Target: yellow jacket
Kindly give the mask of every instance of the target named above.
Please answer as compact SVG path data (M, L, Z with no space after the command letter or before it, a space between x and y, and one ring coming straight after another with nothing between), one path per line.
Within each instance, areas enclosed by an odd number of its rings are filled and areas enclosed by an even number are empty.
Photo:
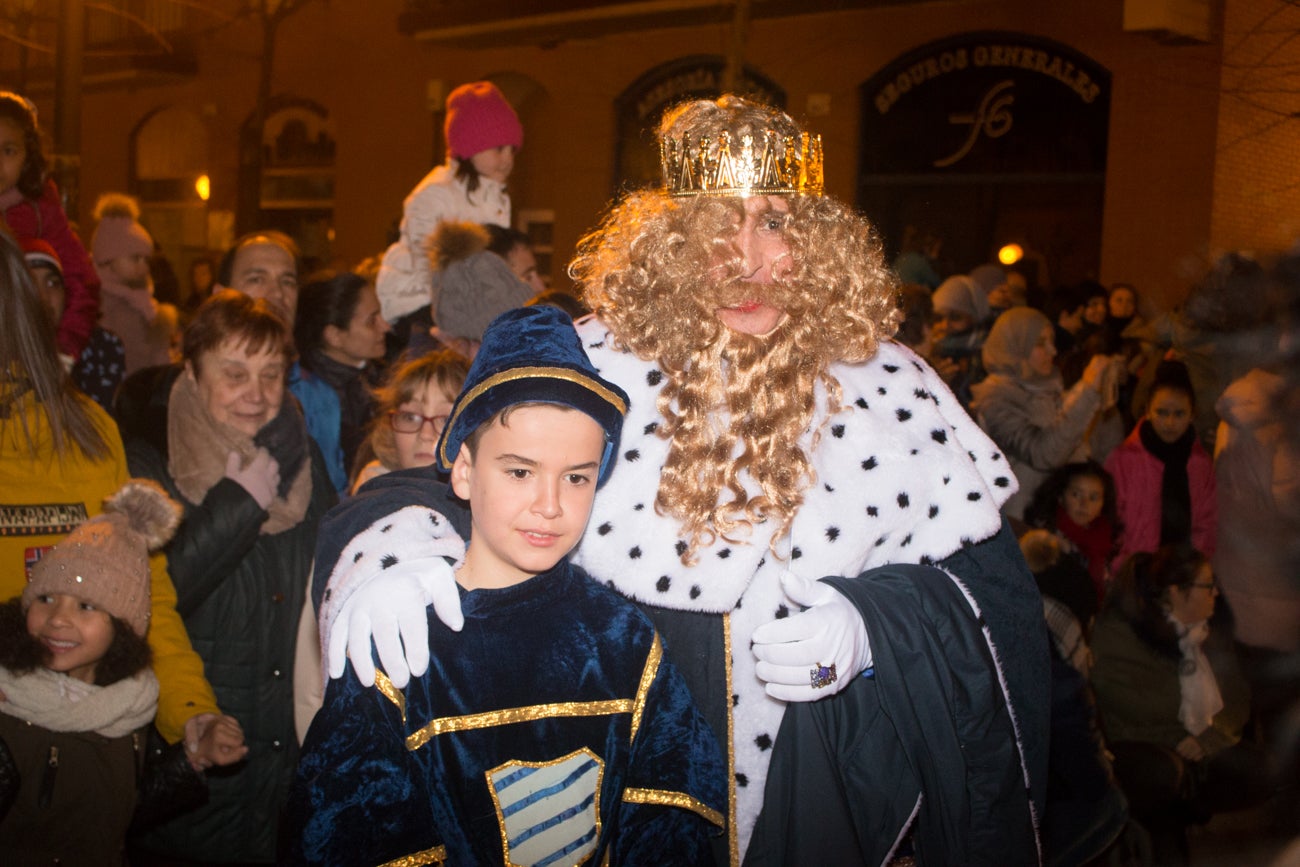
M30 393L16 402L22 413L0 421L0 601L21 595L31 564L79 523L101 512L104 499L116 491L129 477L121 438L112 419L88 398L83 401L87 412L104 433L111 454L104 460L91 460L74 447L60 458L55 453L47 418ZM219 713L215 696L203 673L203 662L193 649L182 620L175 610L176 593L168 574L166 558L161 553L151 556L152 617L147 637L160 690L156 726L170 743L182 739L186 721L198 713ZM37 457L31 457L22 428L24 419L36 445Z

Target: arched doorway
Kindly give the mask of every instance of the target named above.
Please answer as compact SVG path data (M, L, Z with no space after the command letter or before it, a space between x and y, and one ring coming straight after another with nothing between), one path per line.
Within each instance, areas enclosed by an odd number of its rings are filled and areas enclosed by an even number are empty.
M1099 262L1110 101L1110 72L1068 45L1012 31L967 33L923 45L896 58L860 87L862 126L858 205L875 220L895 252L908 226L933 230L944 239L940 270L963 272L990 260L998 246L1014 241L1041 258L1041 273L1027 275L1045 284L1059 285L1097 276Z
M720 96L726 59L718 55L699 55L680 58L652 68L636 80L615 99L616 131L613 189L617 190L658 185L661 173L654 136L655 127L666 108L688 99L711 99ZM772 80L750 67L745 67L742 80L735 92L769 105L784 108L787 94Z

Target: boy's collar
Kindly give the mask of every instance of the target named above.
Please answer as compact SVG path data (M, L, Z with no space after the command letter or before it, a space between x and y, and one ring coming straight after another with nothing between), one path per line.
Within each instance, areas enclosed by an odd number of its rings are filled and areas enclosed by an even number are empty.
M489 616L502 613L506 609L522 604L529 604L563 592L574 574L567 555L549 569L506 587L469 589L457 583L463 612L467 619L473 616Z

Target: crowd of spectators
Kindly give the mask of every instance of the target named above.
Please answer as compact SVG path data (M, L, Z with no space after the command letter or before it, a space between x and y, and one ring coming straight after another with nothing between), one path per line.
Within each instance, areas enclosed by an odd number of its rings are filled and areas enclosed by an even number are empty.
M25 149L13 178L0 159L0 236L3 481L5 505L78 503L85 518L129 475L155 480L184 510L176 536L153 562L150 643L160 688L156 727L167 740L199 744L227 714L240 724L247 758L209 771L206 803L131 837L132 864L272 863L301 737L324 679L308 588L319 521L332 506L383 474L428 465L489 321L508 308L544 302L581 316L582 300L542 282L526 236L511 229L506 186L524 132L498 91L475 85L453 92L448 113L449 157L406 200L401 238L371 267L303 274L295 241L269 227L242 236L224 254L193 258L184 292L161 301L149 263L160 261L135 201L119 194L103 198L88 251L63 216L40 154L34 115L21 97L0 93L0 135ZM1300 381L1300 250L1266 263L1235 254L1213 264L1176 309L1156 310L1129 283L1040 286L994 264L943 277L937 269L938 235L915 231L897 262L901 324L897 336L929 364L1004 454L1020 485L1003 507L1039 585L1058 663L1052 700L1071 711L1089 767L1057 771L1046 827L1053 864L1101 854L1125 835L1146 835L1154 863L1187 863L1187 828L1219 811L1260 803L1296 781L1278 770L1297 760L1280 735L1300 643ZM71 527L29 532L26 559ZM0 578L10 597L21 591L25 575L5 564ZM4 792L0 790L0 849L4 838Z
M906 315L899 336L927 358L1007 456L1022 486L1003 510L1020 532L1023 550L1040 588L1056 654L1084 679L1079 695L1094 708L1102 764L1111 770L1157 863L1187 864L1188 828L1220 812L1265 802L1294 752L1287 752L1283 698L1300 643L1296 542L1300 521L1296 427L1297 249L1268 261L1232 253L1211 264L1174 310L1143 307L1136 287L1125 283L1033 288L1042 310L1025 305L1024 294L998 291L993 305L972 276L950 275L931 294L920 284L903 285L899 303Z

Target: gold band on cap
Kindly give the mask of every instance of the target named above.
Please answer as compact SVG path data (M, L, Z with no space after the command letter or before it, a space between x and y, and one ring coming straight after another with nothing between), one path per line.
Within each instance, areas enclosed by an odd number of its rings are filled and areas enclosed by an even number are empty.
M525 379L553 379L571 382L588 390L615 408L620 415L626 415L627 409L625 401L617 394L591 378L568 368L550 367L519 367L502 371L487 378L463 395L445 426L446 433L453 430L460 415L483 394L490 389L509 382ZM445 433L439 446L440 459L444 465L450 467L454 456L449 458L446 451L449 438Z

